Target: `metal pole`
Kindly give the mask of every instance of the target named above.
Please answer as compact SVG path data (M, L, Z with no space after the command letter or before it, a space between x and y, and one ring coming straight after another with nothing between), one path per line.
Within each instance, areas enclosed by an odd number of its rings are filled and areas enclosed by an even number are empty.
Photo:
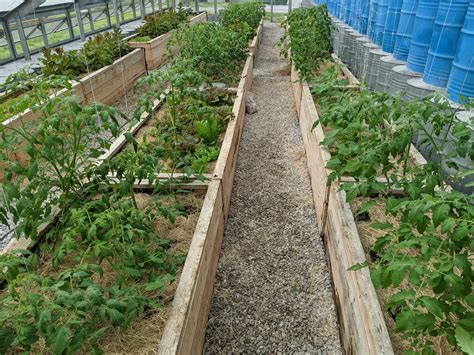
M198 12L199 12L199 0L195 0L195 11Z
M44 44L47 48L49 45L48 36L45 25L44 21L44 17L43 16L39 16L39 22L43 38Z
M108 28L111 28L112 27L111 20L109 4L107 2L105 5L105 11L107 22Z
M68 8L67 10L66 8L65 12L66 18L66 22L67 22L70 35L70 39L73 40L75 37L73 25L71 18L71 15Z
M92 15L91 10L89 7L87 10L88 11L88 15L91 29L91 31L94 31L95 30L94 25L94 20Z
M144 20L146 14L145 3L144 5L144 0L139 0L140 4L140 7L141 19Z
M217 0L214 0L214 12L215 20L219 19L218 18L217 5Z
M155 0L150 0L152 11L153 15L155 12Z
M23 50L23 54L24 54L26 60L31 60L31 57L26 38L22 22L20 18L20 16L16 16L15 19L17 31L19 35L21 45Z
M163 7L162 0L158 0L159 11L161 12L163 9Z
M82 41L85 41L86 39L84 28L82 20L81 12L80 7L78 3L74 3L75 13L76 11L76 16L80 32L80 36Z
M173 8L175 11L176 7L176 0L173 0Z
M137 17L136 11L135 0L132 0L131 5L134 19L138 18Z
M16 59L18 57L15 46L14 40L11 33L8 21L7 22L3 22L3 26L7 42L8 46L10 50L11 57Z
M270 22L273 22L273 12L274 0L271 0L271 13Z
M291 14L292 8L292 0L288 0L288 14Z
M121 20L120 22L119 12L117 4L117 0L113 0L112 2L114 14L115 20L115 26L118 28L120 28Z

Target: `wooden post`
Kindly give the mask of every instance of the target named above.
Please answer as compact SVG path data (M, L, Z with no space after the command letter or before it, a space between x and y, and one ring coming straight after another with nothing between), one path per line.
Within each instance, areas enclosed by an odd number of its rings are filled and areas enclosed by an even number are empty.
M144 0L139 0L140 10L140 15L142 20L144 20L146 14L145 3L144 5Z
M117 5L117 0L113 0L112 3L114 12L115 22L115 26L118 28L120 28L121 21L120 20L119 13L119 9Z

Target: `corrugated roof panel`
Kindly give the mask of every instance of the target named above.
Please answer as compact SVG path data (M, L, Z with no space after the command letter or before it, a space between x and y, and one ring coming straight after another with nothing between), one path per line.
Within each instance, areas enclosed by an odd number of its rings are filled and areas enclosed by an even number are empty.
M23 0L0 0L0 12L8 12L13 10L23 3L25 1Z

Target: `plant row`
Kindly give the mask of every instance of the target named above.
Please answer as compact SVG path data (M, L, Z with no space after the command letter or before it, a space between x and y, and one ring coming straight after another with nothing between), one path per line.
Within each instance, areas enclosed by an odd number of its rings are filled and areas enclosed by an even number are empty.
M372 283L376 288L389 289L390 296L385 306L395 319L395 330L411 342L407 353L435 354L439 339L445 339L452 349L469 353L474 343L474 301L473 292L474 209L472 197L453 190L447 185L446 180L464 178L474 170L447 177L443 170L445 165L457 170L456 157L474 159L474 147L470 138L473 132L471 126L457 120L458 110L451 107L447 99L439 96L430 96L420 100L407 101L382 93L371 92L364 88L357 90L344 90L346 82L338 77L337 67L330 68L321 75L314 75L320 60L309 68L304 58L312 50L303 48L298 36L305 31L319 32L307 37L328 36L329 20L325 19L317 26L309 28L300 20L317 12L327 17L326 7L315 7L306 14L290 15L288 20L292 61L301 76L309 80L320 115L312 127L322 125L326 136L321 144L330 151L331 157L326 166L332 171L328 184L337 181L350 202L362 197L366 198L356 214L363 214L381 203L385 206L385 217L371 224L371 228L382 231L381 235L371 247L371 261L354 266L351 270L357 270L370 264ZM420 145L437 157L437 161L419 166L411 160L411 144L415 137ZM324 49L317 45L314 51L322 54L331 48L329 41ZM445 153L448 145L455 147L451 152ZM340 182L351 176L354 182Z
M2 89L6 94L5 99L0 100L0 122L21 113L31 104L47 100L49 96L67 87L67 80L77 80L87 74L112 64L113 62L131 52L133 48L129 46L121 34L119 29L114 28L112 31L98 34L88 40L80 50L65 50L61 47L55 48L43 48L43 54L41 71L40 75L30 74L26 69L13 74L8 78ZM177 28L189 19L190 13L179 6L177 11L169 10L157 13L146 17L145 22L137 31L137 36L134 40L145 41L152 39Z
M174 33L170 48L177 44L182 48L168 69L154 72L139 80L138 86L145 90L137 105L135 121L145 112L151 113L157 99L165 102L151 132L141 141L128 132L124 134L130 146L111 159L98 163L97 158L107 152L111 141L103 136L104 131L117 138L122 131L117 119L122 114L113 108L98 104L80 106L75 97L67 94L36 102L36 109L42 113L39 122L25 123L18 127L2 127L0 163L5 174L3 189L4 204L0 209L0 218L5 225L13 219L15 236L32 239L36 245L35 250L17 250L0 257L0 279L3 288L0 292L0 352L44 351L57 354L94 351L100 353L102 339L118 332L112 328L125 330L135 323L154 314L163 306L165 290L178 276L186 255L174 249L171 239L154 228L162 219L174 224L176 219L189 213L190 208L181 202L180 195L169 188L173 181L158 180L158 173L178 170L192 174L205 171L207 163L218 158L219 138L230 116L231 95L224 89L213 88L212 83L216 81L230 85L236 83L247 56L247 32L235 31L217 24L205 23L192 27L184 26ZM145 179L156 186L152 195L152 204L144 209L137 200L133 187L136 182ZM28 160L25 164L10 161L9 157L19 149L27 151ZM38 235L38 228L45 223L53 225L44 235Z

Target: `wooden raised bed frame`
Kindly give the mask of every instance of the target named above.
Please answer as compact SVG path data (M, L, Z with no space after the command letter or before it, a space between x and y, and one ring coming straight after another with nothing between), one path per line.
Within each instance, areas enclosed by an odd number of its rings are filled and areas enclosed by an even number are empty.
M245 102L246 94L252 85L254 56L251 52L245 63L237 90L232 112L234 117L229 121L214 172L206 182L193 181L185 185L187 189L206 191L206 195L204 201L171 308L170 315L166 323L158 350L158 354L197 354L202 353L206 327L212 296L214 281L224 230L225 221L228 213L239 144L245 117ZM107 153L99 158L99 162L113 157L127 143L125 138L122 134L112 145ZM29 247L31 242L24 238L12 240L0 254L19 248L24 249ZM133 135L155 112L149 114L143 114L141 120L130 129ZM257 35L252 43L258 44L262 36L263 22L257 31ZM162 101L156 101L154 105L155 110L160 107ZM46 231L49 226L45 225L40 228L40 232ZM135 188L151 187L144 183ZM163 179L167 178L167 174L163 174Z
M338 311L342 344L347 354L394 354L392 345L377 294L371 281L369 269L365 268L355 271L347 271L350 267L358 263L366 262L366 258L352 212L348 203L344 192L339 190L339 185L336 181L327 186L330 170L326 168L326 163L331 157L329 151L320 145L324 138L324 132L320 124L312 130L313 122L318 119L318 113L308 83L300 81L296 69L292 65L291 72L291 78L298 115L306 153L318 222L325 246L334 288L336 306ZM359 82L346 67L342 66L343 72L349 81L349 87L359 86ZM416 163L421 164L427 163L413 145L411 149L412 157ZM341 63L338 57L333 54L333 60L337 63Z
M137 35L137 34L127 37L128 43L131 47L135 48L139 48L144 50L146 62L146 69L151 70L156 68L163 64L166 58L168 40L171 35L172 31L151 40L147 42L134 42L133 40ZM202 12L190 19L188 22L191 25L207 21L207 12Z

